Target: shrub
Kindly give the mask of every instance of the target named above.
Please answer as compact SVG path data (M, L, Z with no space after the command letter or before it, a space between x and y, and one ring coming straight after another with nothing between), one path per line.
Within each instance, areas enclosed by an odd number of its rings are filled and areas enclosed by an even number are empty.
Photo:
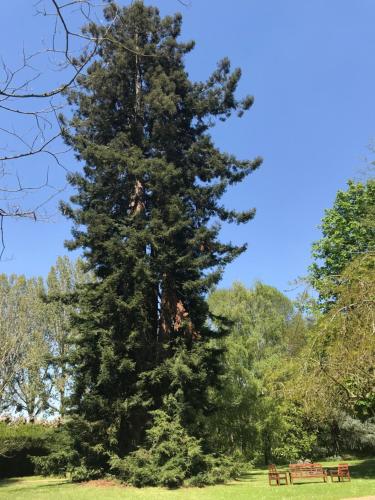
M150 452L144 449L140 449L130 454L126 458L122 459L115 457L111 460L111 469L121 481L130 483L137 487L150 486L154 486L158 484L158 471L156 466L153 462Z
M34 463L31 455L37 456L46 455L49 451L51 444L56 440L56 432L59 425L54 422L43 422L31 423L27 422L23 419L3 419L0 423L0 477L10 477L26 475L30 475L34 473Z
M147 432L147 448L141 448L131 453L126 458L113 457L111 461L111 471L123 481L136 486L154 486L158 485L173 488L179 487L186 481L190 484L195 485L214 484L221 483L232 477L238 477L242 468L232 459L221 457L216 457L205 453L202 449L200 440L190 435L182 425L175 400L170 397L165 403L165 409L153 411L154 422L152 427Z
M72 471L74 463L78 463L78 455L76 452L69 450L58 450L49 454L45 456L34 456L30 458L34 464L35 468L35 473L45 476L54 475L61 476L65 476L67 472Z
M71 480L74 482L81 482L99 478L103 476L104 473L102 469L96 469L88 468L84 465L80 465L72 469L71 474Z

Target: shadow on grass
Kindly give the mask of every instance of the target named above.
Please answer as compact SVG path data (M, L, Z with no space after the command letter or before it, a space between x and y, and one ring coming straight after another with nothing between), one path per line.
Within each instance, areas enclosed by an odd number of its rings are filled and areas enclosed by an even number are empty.
M238 479L239 482L252 482L256 481L258 482L263 479L267 479L267 471L260 469L255 469L248 472L241 474L241 475ZM228 483L231 484L233 483Z
M63 479L60 480L50 481L47 479L39 479L17 478L6 478L0 480L0 493L2 488L3 487L12 486L12 492L16 492L20 491L31 490L48 487L51 488L64 485L70 483Z
M349 464L349 468L351 477L355 479L355 478L362 479L375 479L375 458L369 458L364 460L357 464Z

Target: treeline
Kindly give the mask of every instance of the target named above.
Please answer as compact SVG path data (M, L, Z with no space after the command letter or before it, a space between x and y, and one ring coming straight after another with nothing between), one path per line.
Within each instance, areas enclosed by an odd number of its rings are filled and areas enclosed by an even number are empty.
M218 411L212 418L211 435L227 453L237 452L256 462L288 462L304 458L312 459L349 453L358 454L373 454L375 448L375 182L371 179L364 183L349 181L347 189L338 192L333 207L327 210L321 224L322 238L313 245L313 261L305 282L313 293L309 295L306 290L293 302L275 289L258 282L251 290L238 283L228 290L217 290L209 298L210 308L217 318L216 322L229 320L232 325L230 334L221 341L226 354L221 390L216 392Z
M375 348L375 258L372 248L374 241L374 182L369 180L367 184L350 183L347 190L338 193L334 207L327 211L322 223L323 238L313 245L316 261L311 267L310 279L320 295L315 299L305 291L294 302L273 287L257 282L251 289L238 282L229 289L216 289L207 298L214 329L228 333L211 341L223 354L219 384L209 392L211 410L205 418L204 425L207 442L220 453L256 463L287 462L305 458L318 458L346 453L361 454L372 453L375 448L375 375L374 370ZM65 256L59 259L44 282L41 278L27 279L23 276L0 276L1 332L1 409L4 422L12 422L17 414L30 422L66 418L72 386L75 340L72 319L77 309L76 297L81 285L94 278L85 272L82 261L72 262ZM156 415L156 421L166 430L162 438L173 442L181 431L172 407L171 416L164 413ZM352 243L349 252L347 237Z
M66 400L71 386L70 357L72 348L71 327L71 318L75 308L75 298L79 285L84 283L88 278L88 274L84 273L81 260L73 263L66 257L60 257L50 271L46 280L14 275L0 275L0 407L3 414L25 416L31 423L37 418L64 417L66 409Z

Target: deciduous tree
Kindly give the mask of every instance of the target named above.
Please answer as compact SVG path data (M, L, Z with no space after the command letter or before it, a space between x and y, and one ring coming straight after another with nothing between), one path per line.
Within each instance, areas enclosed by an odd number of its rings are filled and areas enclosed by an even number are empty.
M225 349L225 368L220 389L215 392L219 410L211 419L211 438L217 441L226 453L240 452L249 459L259 458L267 464L276 457L290 460L298 457L299 453L306 453L314 440L314 435L309 439L303 428L298 410L284 398L284 387L289 375L288 365L293 357L297 355L305 345L308 327L306 320L298 311L287 297L274 288L258 282L253 288L249 289L237 282L231 289L217 290L209 296L210 309L216 317L215 324L219 326L222 321L231 323L229 336L218 341Z
M347 191L338 191L333 207L325 212L321 226L323 237L313 244L313 257L315 261L310 267L311 282L318 292L323 309L328 309L336 298L333 288L340 280L341 273L352 260L364 253L375 253L375 183L374 179L369 179L366 184L349 181Z

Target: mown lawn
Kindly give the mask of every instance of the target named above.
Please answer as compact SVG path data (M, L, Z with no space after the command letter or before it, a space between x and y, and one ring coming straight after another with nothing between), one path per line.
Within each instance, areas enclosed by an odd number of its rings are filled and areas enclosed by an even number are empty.
M269 487L267 480L267 472L264 468L254 470L241 480L230 484L203 488L183 488L176 490L168 490L160 488L148 488L140 489L120 486L104 486L72 484L64 480L54 478L47 479L39 477L33 477L4 480L0 482L0 500L91 500L115 500L120 499L149 500L180 500L252 500L325 499L330 500L369 496L375 494L375 459L368 459L364 460L349 461L353 480L349 483L330 483L325 484L316 480L300 483L293 486ZM324 462L324 465L330 466L335 465L335 462Z

